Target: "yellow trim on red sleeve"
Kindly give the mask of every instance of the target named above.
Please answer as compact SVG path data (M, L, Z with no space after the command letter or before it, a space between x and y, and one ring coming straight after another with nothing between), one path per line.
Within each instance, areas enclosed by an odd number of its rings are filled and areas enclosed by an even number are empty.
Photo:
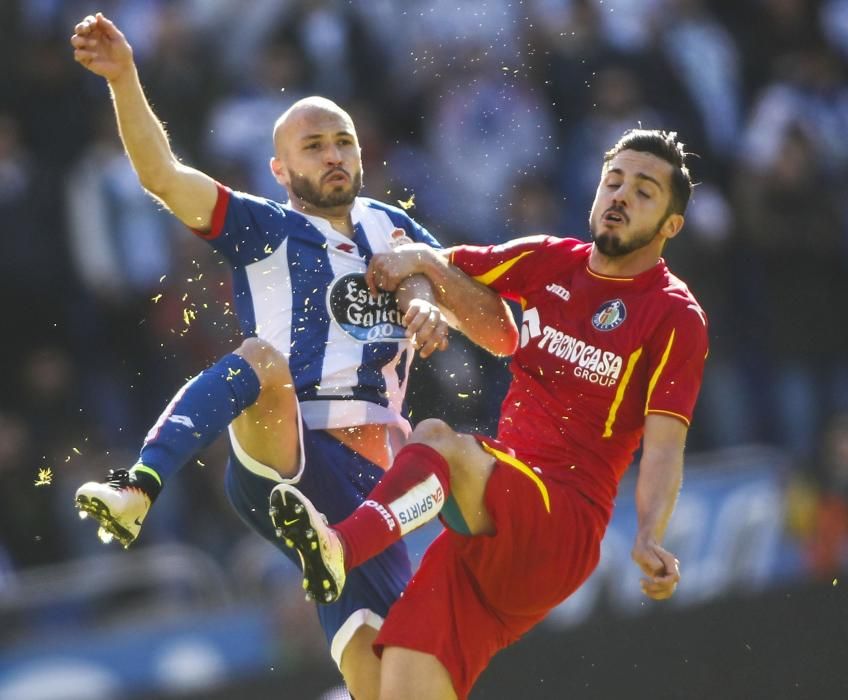
M662 371L667 363L675 337L676 329L672 329L666 348L660 361L649 383L645 406L645 415L647 415L651 397Z
M662 414L671 416L677 418L683 422L688 428L690 425L690 420L685 416L681 414L675 412L659 409L649 409L646 413L646 415L651 414Z
M511 455L508 454L494 448L484 442L479 442L480 446L499 461L507 464L513 467L526 476L531 479L540 491L547 513L551 513L549 493L545 485L536 473L530 467Z
M472 278L487 286L488 286L511 269L517 262L527 255L535 251L532 250L523 252L517 256L506 261L498 265L487 272Z
M642 353L643 348L640 347L630 355L624 375L621 382L618 387L613 403L611 405L605 426L603 438L608 438L612 436L612 427L616 418L617 411L623 399L626 389L631 377L636 364Z

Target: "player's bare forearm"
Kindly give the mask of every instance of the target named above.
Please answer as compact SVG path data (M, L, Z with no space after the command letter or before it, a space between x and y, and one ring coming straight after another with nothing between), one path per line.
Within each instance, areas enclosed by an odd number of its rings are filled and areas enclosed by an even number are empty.
M658 600L672 596L680 577L679 563L672 553L664 549L661 545L682 484L684 448L687 426L676 418L658 414L649 414L646 418L645 432L636 488L637 532L631 556L646 576L642 581L643 592L650 597Z
M496 293L449 263L447 252L439 255L433 266L430 278L434 285L439 303L453 314L458 329L471 340L493 354L500 356L508 356L515 352L518 341L518 330L511 311L504 300Z
M126 152L136 172L143 187L157 196L164 191L176 167L176 159L173 154L163 126L152 110L144 94L136 68L134 64L119 76L108 83L112 97L119 132Z
M682 482L685 441L688 428L680 419L667 415L658 413L646 415L642 454L636 488L636 502L639 533L661 542L673 511Z
M71 39L75 60L92 72L107 80L111 93L120 135L125 149L143 187L164 202L173 213L187 225L200 230L208 229L217 197L217 187L212 179L200 172L182 165L173 154L164 127L152 110L144 93L133 58L131 47L122 33L109 19L99 14L87 17L75 27L75 33Z
M435 305L438 301L432 284L426 276L422 274L415 274L402 280L397 287L395 291L395 295L399 308L404 312L408 311L410 303L416 299L421 299Z
M660 449L650 453L644 453L639 465L639 473L636 489L636 497L638 528L640 535L654 539L658 543L662 541L675 506L682 481L683 459L682 451Z
M496 293L472 279L449 263L449 252L436 250L422 244L412 244L400 248L391 254L375 255L368 269L367 278L369 287L393 290L410 275L423 274L429 279L433 286L438 304L449 312L451 324L474 342L495 355L511 355L516 349L518 338L518 331L508 306Z
M407 328L406 333L418 350L421 357L426 358L437 350L445 350L448 345L448 325L438 305L432 283L422 274L416 274L402 280L395 291L395 295L399 307L404 313L404 322Z

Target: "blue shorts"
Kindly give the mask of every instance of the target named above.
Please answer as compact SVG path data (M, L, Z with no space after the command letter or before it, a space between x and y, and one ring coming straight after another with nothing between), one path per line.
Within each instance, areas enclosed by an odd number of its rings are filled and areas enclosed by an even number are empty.
M330 605L316 605L319 619L331 649L331 654L338 666L344 648L356 630L365 623L378 630L390 607L403 591L411 576L411 567L405 544L400 541L384 552L348 573L344 589L338 601ZM296 485L328 519L331 524L346 518L360 505L383 474L383 470L334 438L324 430L310 430L304 427L302 431L302 467L297 477L285 481ZM236 511L247 524L274 545L300 569L299 556L276 537L268 511L270 492L275 485L283 481L268 468L250 459L236 443L231 432L230 456L225 479L227 494Z

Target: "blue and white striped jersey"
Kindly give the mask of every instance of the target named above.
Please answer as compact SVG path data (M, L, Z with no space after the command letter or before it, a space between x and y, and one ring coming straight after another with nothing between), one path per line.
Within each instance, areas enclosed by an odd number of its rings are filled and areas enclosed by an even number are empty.
M367 198L357 197L351 212L355 233L353 240L334 230L324 218L304 215L274 201L236 192L220 186L210 232L195 232L225 256L233 268L236 313L244 336L257 336L277 348L289 362L304 421L310 429L335 428L373 423L395 425L409 431L403 404L408 372L415 351L404 335L402 316L391 293L381 293L377 299L370 296L363 277L372 254L388 251L403 242L421 242L440 248L433 236L399 209Z

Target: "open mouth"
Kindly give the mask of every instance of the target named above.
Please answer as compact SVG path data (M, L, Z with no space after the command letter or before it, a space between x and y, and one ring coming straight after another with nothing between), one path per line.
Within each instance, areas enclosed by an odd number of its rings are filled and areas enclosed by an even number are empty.
M603 214L602 220L606 223L615 224L620 224L627 223L628 220L625 214L616 210L609 210Z

